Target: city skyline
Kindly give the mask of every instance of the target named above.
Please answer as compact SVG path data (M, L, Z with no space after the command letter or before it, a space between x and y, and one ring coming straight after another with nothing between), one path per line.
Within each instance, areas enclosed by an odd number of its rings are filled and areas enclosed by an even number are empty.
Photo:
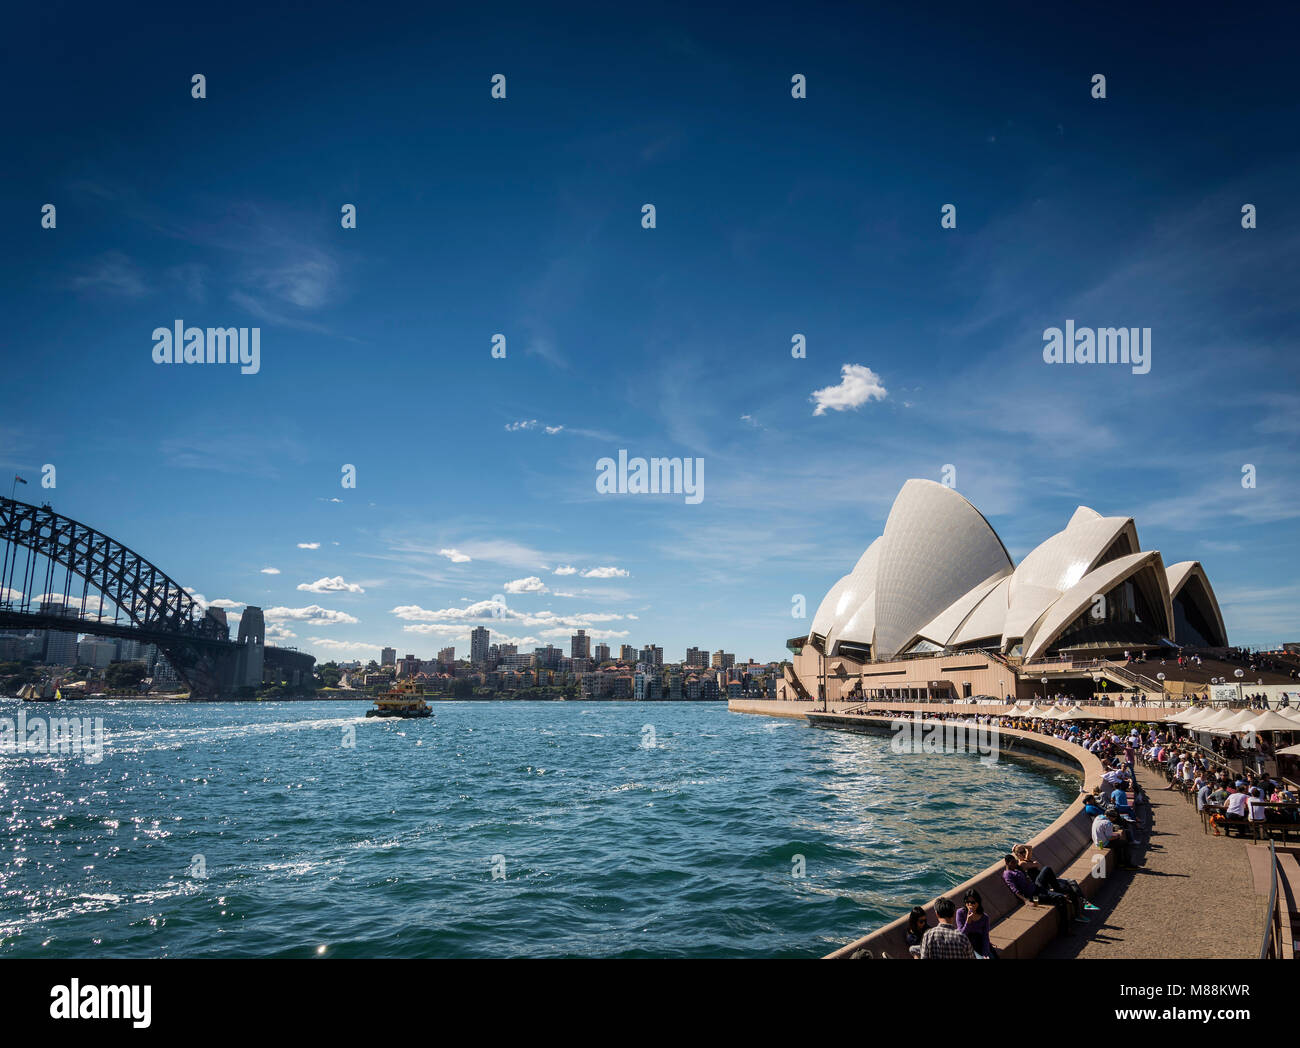
M22 12L13 32L34 42L9 63L16 135L44 145L15 155L0 180L12 233L0 295L7 317L0 469L29 481L16 492L126 541L237 623L246 605L264 609L267 641L330 659L378 659L383 646L432 654L484 625L524 650L587 631L593 645L653 642L676 653L700 640L767 662L807 628L817 602L882 526L894 494L908 478L945 479L983 510L1016 562L1080 505L1141 520L1143 544L1201 561L1214 580L1231 643L1269 647L1296 635L1300 461L1293 283L1300 219L1291 195L1286 36L1225 20L1214 48L1172 32L1158 13L1126 12L1122 34L1086 13L1047 12L1031 26L933 33L920 13L884 12L857 19L814 7L779 34L717 12L684 12L671 29L639 26L625 13L594 10L578 39L521 6L505 17L461 12L416 23L377 10L363 27L258 11L203 30L147 22L107 60L94 48L112 16ZM157 364L155 332L176 326L259 331L257 368ZM601 463L621 457L702 462L702 495L600 493ZM1143 331L1147 368L1046 364L1045 337L1075 329ZM1052 32L1073 42L1066 62L1041 53ZM917 64L903 41L931 40L933 65Z

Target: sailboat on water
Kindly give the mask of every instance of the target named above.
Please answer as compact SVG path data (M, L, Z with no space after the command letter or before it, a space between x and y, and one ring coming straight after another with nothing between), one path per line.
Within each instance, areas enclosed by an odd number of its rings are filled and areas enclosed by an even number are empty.
M27 702L44 702L57 701L61 696L58 690L47 682L42 682L38 684L30 682L18 690L18 698Z

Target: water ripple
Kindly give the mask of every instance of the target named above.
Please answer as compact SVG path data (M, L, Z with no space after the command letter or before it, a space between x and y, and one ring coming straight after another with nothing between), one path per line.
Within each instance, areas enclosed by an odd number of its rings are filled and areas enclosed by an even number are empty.
M108 746L99 765L60 755L0 754L0 956L314 956L494 956L815 956L951 886L1052 821L1075 791L1072 777L1008 761L989 769L968 755L893 754L884 740L729 713L720 704L609 705L440 703L429 722L376 723L358 703L177 704L86 701L76 712L104 718ZM642 747L645 724L653 724L655 747ZM0 701L0 716L14 716L17 704Z

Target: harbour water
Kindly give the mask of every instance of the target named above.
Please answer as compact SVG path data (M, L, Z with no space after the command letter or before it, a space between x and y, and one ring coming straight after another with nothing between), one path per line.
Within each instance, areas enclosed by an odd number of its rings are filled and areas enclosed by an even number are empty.
M731 714L719 703L438 703L428 721L366 720L363 702L175 704L127 701L90 701L26 708L29 715L103 717L104 759L94 764L74 754L0 754L0 957L437 956L816 957L969 876L1051 822L1077 793L1074 776L1006 759L991 767L968 754L894 754L886 738L813 729L800 721ZM16 718L20 703L0 700L0 717Z

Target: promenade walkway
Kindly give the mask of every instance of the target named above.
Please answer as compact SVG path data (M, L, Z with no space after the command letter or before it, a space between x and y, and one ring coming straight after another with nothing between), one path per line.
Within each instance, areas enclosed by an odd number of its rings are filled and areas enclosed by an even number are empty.
M1241 959L1257 957L1266 907L1267 878L1253 876L1249 844L1243 839L1205 835L1196 808L1176 792L1164 790L1164 776L1139 767L1139 780L1149 791L1152 824L1148 844L1137 852L1137 871L1112 871L1112 882L1098 893L1090 924L1072 924L1072 935L1054 940L1039 956L1046 958L1146 958ZM747 700L728 704L732 711L801 718L819 706L809 703Z
M1205 835L1196 808L1177 793L1163 791L1163 776L1139 769L1139 781L1149 790L1154 823L1149 844L1141 853L1137 872L1116 871L1110 884L1093 900L1101 909L1091 914L1091 925L1073 925L1073 935L1055 940L1040 956L1047 958L1253 958L1258 952L1267 900L1255 891L1245 839Z

